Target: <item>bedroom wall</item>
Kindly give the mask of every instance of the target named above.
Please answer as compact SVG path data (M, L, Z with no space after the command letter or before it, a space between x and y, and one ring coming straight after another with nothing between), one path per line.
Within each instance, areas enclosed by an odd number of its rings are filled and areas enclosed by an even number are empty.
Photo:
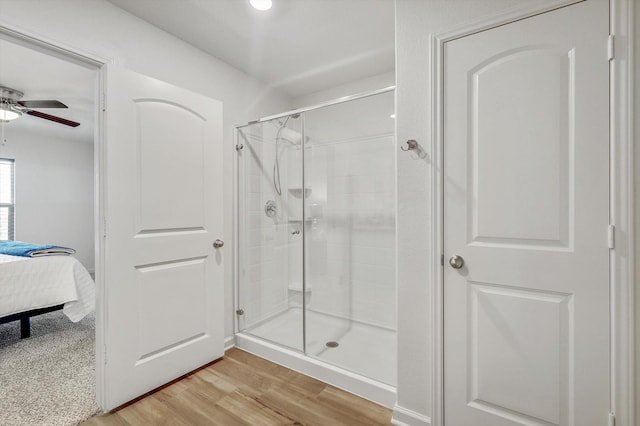
M233 253L232 174L235 151L232 139L233 126L260 117L291 109L291 101L286 95L268 88L259 81L242 72L103 0L54 0L42 1L0 0L0 24L35 35L39 35L49 41L98 56L135 71L205 95L223 102L223 121L225 149L223 153L224 193L224 233L219 237L225 241L225 278L225 336L233 337L233 267L231 253Z
M0 157L15 159L15 197L16 207L15 240L44 244L56 244L77 249L76 257L90 272L94 272L93 207L93 143L85 142L71 142L36 133L13 132L9 125L5 127L7 143L0 150Z

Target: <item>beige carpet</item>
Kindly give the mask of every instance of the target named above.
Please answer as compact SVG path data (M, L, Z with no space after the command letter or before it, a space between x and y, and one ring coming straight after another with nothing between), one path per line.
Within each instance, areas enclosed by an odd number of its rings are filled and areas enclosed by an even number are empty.
M23 426L68 426L75 425L97 412L99 408L95 402L94 339L94 315L90 314L78 323L72 323L60 310L32 318L32 337L23 340L19 339L19 322L0 325L0 425Z

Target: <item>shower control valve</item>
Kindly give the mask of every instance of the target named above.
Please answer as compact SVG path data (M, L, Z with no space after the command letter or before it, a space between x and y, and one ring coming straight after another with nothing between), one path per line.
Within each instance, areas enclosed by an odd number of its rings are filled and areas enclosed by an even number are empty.
M277 204L272 200L268 200L265 204L264 210L266 215L270 218L274 218L277 214Z

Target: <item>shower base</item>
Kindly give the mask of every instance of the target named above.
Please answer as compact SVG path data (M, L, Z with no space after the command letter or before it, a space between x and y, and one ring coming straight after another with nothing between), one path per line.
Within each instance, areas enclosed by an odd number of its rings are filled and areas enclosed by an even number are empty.
M236 343L238 347L300 372L316 378L388 407L392 407L396 398L395 388L396 380L396 333L391 330L352 321L312 311L306 312L307 334L307 354L302 354L302 308L291 308L236 335Z

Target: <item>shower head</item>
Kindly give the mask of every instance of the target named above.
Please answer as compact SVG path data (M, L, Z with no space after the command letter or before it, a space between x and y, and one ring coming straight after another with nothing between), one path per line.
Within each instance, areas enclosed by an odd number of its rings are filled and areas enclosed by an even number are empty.
M280 133L279 138L281 142L286 142L292 145L298 145L301 143L302 135L298 131L284 127Z
M283 142L287 143L291 145L300 145L302 137L301 133L293 129L286 127L287 123L290 118L298 118L301 114L293 114L295 115L288 116L282 121L278 120L270 122L277 127L277 131L275 139L278 142Z

